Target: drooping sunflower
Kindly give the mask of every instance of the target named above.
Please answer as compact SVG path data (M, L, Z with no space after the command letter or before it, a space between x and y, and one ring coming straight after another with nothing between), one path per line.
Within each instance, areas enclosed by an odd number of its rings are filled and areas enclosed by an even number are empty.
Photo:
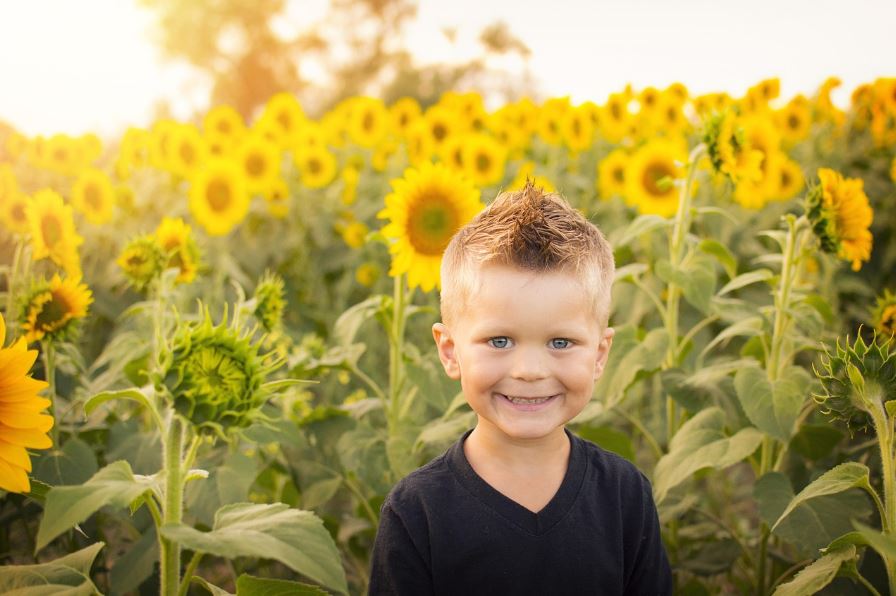
M67 277L63 279L56 273L51 280L37 282L22 302L21 315L21 327L25 334L25 338L28 343L45 339L55 340L66 339L74 331L77 321L86 317L88 306L93 302L92 293L85 284L81 283L79 278Z
M236 152L235 158L242 169L248 191L253 194L261 194L280 177L280 166L281 156L279 148L273 143L264 137L256 134L251 134L244 137Z
M707 119L704 127L703 138L707 146L708 154L714 169L726 175L736 184L744 182L754 183L759 181L762 176L761 166L764 156L762 152L753 148L746 139L744 131L737 118L729 109L720 113L716 113Z
M466 135L462 151L462 164L463 170L477 186L487 186L499 183L503 177L506 158L506 153L503 147L494 139L486 134L478 134Z
M862 179L844 178L839 172L826 168L819 168L818 173L820 183L810 190L806 198L805 208L807 216L821 245L822 249L850 262L853 270L859 270L863 261L870 260L873 239L869 228L873 219L873 211L864 190L864 183Z
M31 489L28 473L32 468L28 449L46 449L52 447L52 442L47 433L53 425L55 419L43 412L51 403L37 394L49 385L44 381L32 378L28 374L38 355L37 350L27 350L26 339L20 338L8 347L2 347L6 332L5 321L0 314L0 489L12 492L27 493Z
M686 151L680 144L660 138L649 141L634 152L630 158L625 171L625 198L628 203L637 207L641 213L657 214L666 217L674 215L678 206L678 189L673 182L683 176L683 168L678 164L686 162L687 156Z
M62 267L69 276L81 277L80 260L77 249L83 242L83 238L76 233L71 206L65 204L61 196L53 190L43 189L36 193L26 207L26 216L28 220L33 249L33 260L48 258Z
M597 184L599 193L602 198L607 199L614 196L624 196L625 192L625 177L627 164L629 159L627 150L619 148L612 151L603 159L597 165Z
M112 219L115 200L115 194L111 182L105 173L95 168L87 168L81 171L72 188L72 203L77 210L84 214L87 220L96 225L103 225Z
M294 160L300 172L301 183L308 188L317 189L327 186L335 177L337 170L337 164L335 156L325 147L309 147L296 153Z
M192 181L189 196L189 204L192 215L208 234L217 236L226 235L245 218L250 206L250 198L241 168L231 160L219 159L210 159Z
M270 271L266 271L258 282L254 292L255 308L252 315L263 325L264 329L270 332L280 327L286 305L285 296L285 283L282 277Z
M200 257L199 249L192 232L192 228L181 218L164 217L154 233L154 237L166 256L165 268L176 268L180 270L176 279L176 283L188 283L195 279L199 265Z
M390 248L392 264L389 274L395 276L407 273L410 288L418 287L427 292L440 285L439 274L442 253L455 232L473 218L483 207L477 190L470 181L440 164L425 163L418 169L408 167L403 178L392 180L393 191L385 197L385 209L378 214L379 218L388 219L389 223L381 229L384 235L395 240Z

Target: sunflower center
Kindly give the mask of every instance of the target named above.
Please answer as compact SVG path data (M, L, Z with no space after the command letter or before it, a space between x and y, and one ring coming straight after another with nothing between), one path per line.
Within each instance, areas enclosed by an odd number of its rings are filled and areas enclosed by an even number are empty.
M21 203L16 203L11 209L10 213L13 220L20 223L26 220L25 210L25 206Z
M62 239L63 231L61 222L54 216L50 215L51 216L46 216L41 219L41 232L45 243L49 246L56 245Z
M409 239L416 252L429 256L440 256L456 230L458 217L450 202L445 197L438 194L432 194L421 198L411 207L408 217L408 229Z
M84 190L84 202L91 208L98 211L102 208L102 197L100 191L95 184L88 184Z
M476 161L476 167L478 172L483 173L488 172L491 167L492 162L490 156L484 153L478 153Z
M880 325L885 331L896 332L896 305L891 305L885 309L882 315Z
M615 181L621 184L625 182L624 171L624 167L619 166L612 169L612 176Z
M40 311L36 314L34 328L52 332L59 328L70 316L70 306L58 293L54 293L47 297L45 302L41 305Z
M291 130L292 126L292 122L291 118L287 112L281 112L277 115L276 120L283 130L287 131Z
M312 158L308 160L307 164L308 170L311 174L315 175L320 173L322 169L322 163L317 159Z
M230 205L232 201L232 196L230 186L224 181L220 179L215 179L210 182L207 189L207 194L208 203L212 210L218 212L225 211Z
M666 198L671 194L672 186L660 182L664 180L670 181L674 178L675 172L669 163L661 161L653 161L648 164L643 173L642 180L643 186L648 193L656 197Z
M364 115L362 121L362 127L364 131L370 133L373 129L375 124L375 120L373 114L367 110Z
M257 154L251 154L246 161L246 170L249 175L255 178L259 177L265 172L265 162L264 158Z
M801 122L800 118L796 114L791 114L787 120L787 124L791 130L798 130L800 126Z
M436 141L442 141L446 137L447 133L447 129L442 123L436 123L432 128L432 134Z

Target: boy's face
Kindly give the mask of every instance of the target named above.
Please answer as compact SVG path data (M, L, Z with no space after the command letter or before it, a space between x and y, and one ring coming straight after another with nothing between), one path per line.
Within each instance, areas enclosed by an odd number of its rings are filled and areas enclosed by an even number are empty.
M540 439L562 431L563 425L578 414L591 399L594 384L604 369L614 333L612 328L603 328L595 316L590 298L573 275L562 271L536 273L502 265L485 265L478 272L479 288L449 328L440 322L433 325L433 334L447 376L461 381L463 392L484 430L497 432L496 438L514 441Z

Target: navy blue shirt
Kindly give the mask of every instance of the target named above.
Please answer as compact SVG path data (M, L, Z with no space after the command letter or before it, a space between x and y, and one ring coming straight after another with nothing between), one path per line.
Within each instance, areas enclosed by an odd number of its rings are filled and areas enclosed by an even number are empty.
M567 472L557 493L543 509L535 514L487 484L471 467L462 449L469 430L446 452L395 485L383 504L372 559L370 595L394 594L403 596L536 594L667 595L672 593L671 573L648 480L630 462L566 431L571 443Z

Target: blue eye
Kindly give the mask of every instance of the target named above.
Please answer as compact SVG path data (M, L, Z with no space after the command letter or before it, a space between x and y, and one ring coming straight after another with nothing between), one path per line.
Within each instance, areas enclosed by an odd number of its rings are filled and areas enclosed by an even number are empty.
M557 349L564 349L570 346L571 344L570 340L562 338L556 338L551 340L551 347Z
M495 348L505 348L509 346L510 342L509 338L505 337L495 337L489 339L488 342L489 345Z

